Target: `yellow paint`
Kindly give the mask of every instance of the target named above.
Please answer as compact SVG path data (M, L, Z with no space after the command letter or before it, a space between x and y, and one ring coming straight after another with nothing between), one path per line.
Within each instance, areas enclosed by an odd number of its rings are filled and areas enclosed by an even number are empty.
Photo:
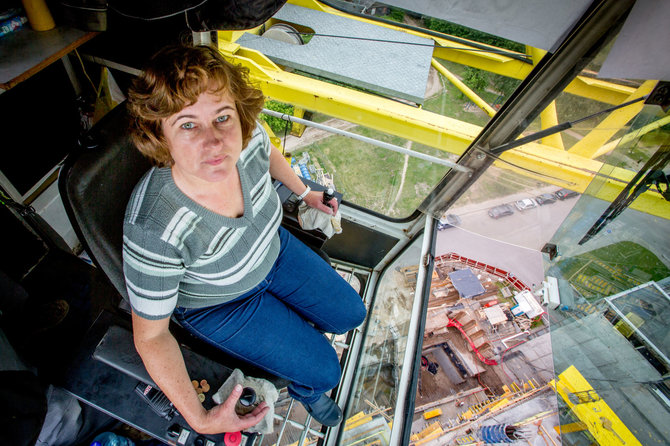
M641 444L604 400L600 398L588 382L574 366L571 366L559 375L559 379L550 383L579 420L584 423L590 433L600 445L605 446L636 446ZM575 405L569 396L569 394L587 393L590 397L586 401Z
M442 410L439 408L435 409L430 411L424 412L423 416L425 420L438 416L442 415Z
M284 153L284 149L282 145L281 139L276 136L273 131L268 124L264 121L260 121L262 126L266 131L267 132L271 142L275 147L279 148L282 153Z
M306 127L304 124L300 124L296 122L291 124L291 130L290 134L294 136L301 137ZM304 118L305 110L298 107L294 107L293 116L297 118Z
M481 131L481 127L414 107L395 101L284 71L258 51L248 49L226 40L238 37L240 32L220 31L219 36L219 48L224 56L249 69L251 80L261 88L266 96L302 109L316 111L360 125L458 155L462 154ZM612 167L586 157L544 144L531 143L502 154L501 159L522 167L521 171L503 162L495 162L498 167L515 170L526 176L572 189L582 193L601 169L616 180L608 180L597 192L596 197L608 201L617 197L627 182L634 176L634 172ZM657 191L649 190L632 202L631 208L669 219L670 207ZM634 90L629 87L617 86L609 87L616 91L618 104L630 96ZM325 11L331 9L310 0L292 2ZM603 81L589 79L586 84L604 89ZM494 60L505 56L486 54L486 60Z
M363 412L362 411L355 414L349 418L347 419L345 424L349 424L350 423L355 422L363 418L367 417L367 415Z
M634 332L634 328L629 325L626 321L620 319L614 326L622 335L629 339ZM631 324L636 328L639 328L645 321L641 317L634 313L631 312L627 314L626 313L626 317Z
M540 114L541 124L542 129L546 129L559 124L556 107L556 102L552 101ZM543 144L559 149L564 150L564 145L561 133L560 132L545 137L541 140Z
M493 404L489 407L490 412L495 412L504 408L510 404L510 400L506 398L502 398L494 404Z
M583 431L587 429L587 425L582 422L575 422L567 424L558 426L554 426L555 432L559 435L563 433L570 433Z
M316 443L316 440L305 438L303 441L301 446L308 446ZM288 446L298 446L299 441L297 441L293 443ZM277 446L276 444L272 446Z
M569 149L570 153L588 158L592 158L598 151L605 144L633 118L642 110L645 102L641 101L612 112L584 137ZM624 102L639 98L650 93L658 81L645 81L636 91L627 98Z
M541 128L543 130L559 124L555 101L553 101L540 113ZM559 133L542 138L542 144L559 149L564 149L562 137L560 133ZM532 47L527 45L526 50L531 57L535 66L545 56L547 52L544 50Z
M619 104L625 101L627 97L634 93L635 88L625 86L584 76L578 76L564 89L568 93L613 105Z
M434 39L436 45L433 51L433 57L436 58L498 74L517 79L523 79L529 74L533 67L532 64L500 54L483 52L477 47L458 42L451 41L445 38L435 37L417 33L421 37ZM490 47L496 51L500 51L500 48Z
M670 114L660 119L644 126L634 131L629 131L626 135L621 138L618 138L604 145L593 154L593 158L595 159L614 150L618 146L622 146L659 128L670 123Z
M373 420L373 417L366 414L362 412L358 412L358 413L348 419L347 420L345 426L345 431L352 429L367 423Z
M438 437L444 433L444 432L439 422L433 423L417 434L415 434L410 437L410 441L415 445L419 445L425 443L434 439Z

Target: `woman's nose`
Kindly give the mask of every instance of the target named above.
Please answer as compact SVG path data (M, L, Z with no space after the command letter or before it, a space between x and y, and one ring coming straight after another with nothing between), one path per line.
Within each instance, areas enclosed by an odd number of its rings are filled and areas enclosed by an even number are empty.
M205 128L202 135L202 142L205 147L211 147L220 145L223 141L222 133L212 126Z

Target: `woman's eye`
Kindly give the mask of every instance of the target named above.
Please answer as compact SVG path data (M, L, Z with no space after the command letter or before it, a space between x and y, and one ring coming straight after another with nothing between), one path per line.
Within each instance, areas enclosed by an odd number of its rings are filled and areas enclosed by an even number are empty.
M181 125L181 128L188 130L192 129L194 128L194 124L191 122L186 122Z
M224 115L216 118L216 121L220 123L222 122L226 122L229 118L229 116L228 115Z

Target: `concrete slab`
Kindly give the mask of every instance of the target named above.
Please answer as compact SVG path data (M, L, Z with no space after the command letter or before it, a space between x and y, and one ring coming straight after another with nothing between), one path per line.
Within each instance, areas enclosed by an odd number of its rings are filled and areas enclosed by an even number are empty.
M395 97L422 104L426 90L433 48L433 41L400 32L286 3L273 17L288 24L296 24L313 29L316 34L306 45L297 45L247 33L236 40L240 45L260 51L278 64L376 92L386 96Z
M440 370L439 371L444 373L449 379L453 385L463 384L464 380L443 349L439 348L434 348L431 352L433 356L440 366Z

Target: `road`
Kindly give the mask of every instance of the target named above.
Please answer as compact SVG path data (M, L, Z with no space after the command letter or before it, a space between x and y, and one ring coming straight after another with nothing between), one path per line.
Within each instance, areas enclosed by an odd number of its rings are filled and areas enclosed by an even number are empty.
M486 237L504 241L508 243L539 251L550 240L577 202L576 198L569 199L539 206L523 211L518 211L513 204L515 200L531 197L528 193L523 193L460 208L454 208L448 212L459 215L462 221L461 228ZM501 204L510 204L514 209L514 214L496 219L489 217L487 212L491 208ZM550 187L545 191L554 191L556 187ZM545 192L543 188L539 193Z
M607 225L597 236L581 246L577 243L607 207L607 203L589 196L567 199L521 212L515 209L514 214L495 220L487 215L488 208L523 198L528 198L531 194L524 193L473 205L452 208L448 212L460 215L462 222L461 226L440 231L437 236L436 255L452 252L502 268L512 273L533 289L540 284L544 277L546 257L539 250L548 242L558 244L559 253L565 258L622 241L633 241L652 251L666 265L670 264L670 243L668 239L668 225L666 220L629 209ZM534 193L551 192L554 188L532 192Z

